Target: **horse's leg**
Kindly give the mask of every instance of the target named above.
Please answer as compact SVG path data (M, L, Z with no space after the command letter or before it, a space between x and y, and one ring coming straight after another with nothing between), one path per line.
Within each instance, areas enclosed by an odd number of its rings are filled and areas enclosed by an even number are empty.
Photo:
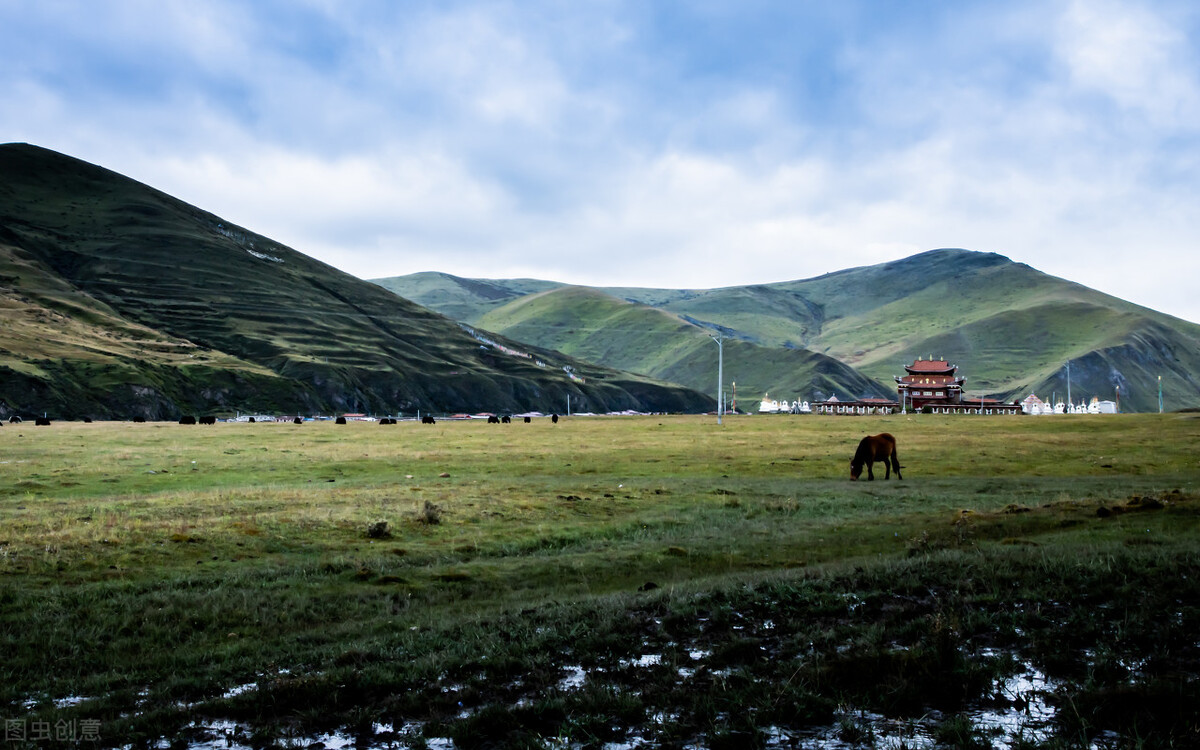
M885 480L889 480L890 478L891 469L890 464L888 458L884 458L883 462L885 467Z
M866 464L867 468L869 482L874 480L873 471L873 461L868 460Z
M900 470L900 463L898 457L898 451L893 450L891 457L891 461L897 475L898 480L902 480L902 476Z

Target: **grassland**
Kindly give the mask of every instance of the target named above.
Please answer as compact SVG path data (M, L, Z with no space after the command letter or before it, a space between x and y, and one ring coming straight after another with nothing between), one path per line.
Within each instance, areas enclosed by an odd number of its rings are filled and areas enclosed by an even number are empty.
M226 721L245 746L267 746L336 729L369 745L419 746L433 738L452 738L457 747L599 746L606 742L703 747L788 746L827 726L849 745L870 746L879 738L866 714L917 724L944 746L990 747L989 730L973 718L979 708L1033 700L1004 694L1005 679L1031 666L1046 678L1053 719L1044 731L1017 734L1013 747L1193 747L1200 736L1200 535L1200 419L1193 415L1037 418L920 416L871 418L741 417L592 418L525 424L221 424L209 427L125 423L4 425L0 435L0 719L98 728L98 745L212 742L214 722ZM850 483L846 463L859 436L882 429L898 436L905 481Z

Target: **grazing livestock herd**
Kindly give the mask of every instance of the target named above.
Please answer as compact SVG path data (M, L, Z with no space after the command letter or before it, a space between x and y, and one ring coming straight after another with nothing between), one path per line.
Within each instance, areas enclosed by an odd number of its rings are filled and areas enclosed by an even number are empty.
M219 419L215 416L207 415L203 416L183 415L178 420L179 425L215 425ZM513 418L508 415L499 416L487 414L487 423L510 424ZM391 417L383 417L376 419L368 419L364 421L375 421L383 425L397 425L398 419ZM343 415L333 419L337 425L344 425L351 421L358 421L357 415L352 415L352 420ZM275 422L288 421L298 425L304 423L305 418L297 416L293 418L273 418ZM433 416L427 414L420 417L422 424L437 424ZM7 421L11 424L19 424L23 422L23 418L17 415L11 415ZM49 417L35 417L36 425L50 425ZM146 423L148 418L137 414L129 420L135 423ZM244 416L234 421L253 423L257 421L254 416ZM522 415L524 424L531 424L531 417ZM556 424L559 420L559 415L551 414L551 421ZM80 420L85 423L93 423L92 417L84 417ZM455 419L462 419L464 416L456 416Z
M889 432L862 437L851 461L851 481L858 480L865 466L868 480L874 480L873 465L877 461L883 463L885 470L885 480L890 478L890 474L894 470L898 480L903 480L895 439ZM214 425L217 421L215 416L206 415L198 418L192 415L184 415L177 421L181 425ZM502 417L489 414L486 421L490 424L511 424L511 417L506 415ZM35 417L35 426L48 426L52 423L47 416ZM378 420L380 425L394 425L398 423L395 418L385 417ZM421 417L422 424L437 424L433 416L426 414ZM13 415L7 420L11 424L19 424L23 422L21 416ZM347 418L339 415L334 422L339 425L347 424ZM136 423L146 423L144 416L133 416L132 421ZM558 424L559 414L551 414L551 423ZM298 416L291 421L295 424L302 424L304 420ZM522 420L527 424L531 423L531 417L525 415ZM91 418L84 417L83 422L92 423ZM248 422L255 422L254 417L249 417Z
M198 424L203 425L215 425L217 420L215 416L208 415L197 418L196 416L186 415L179 419L179 425L194 425Z

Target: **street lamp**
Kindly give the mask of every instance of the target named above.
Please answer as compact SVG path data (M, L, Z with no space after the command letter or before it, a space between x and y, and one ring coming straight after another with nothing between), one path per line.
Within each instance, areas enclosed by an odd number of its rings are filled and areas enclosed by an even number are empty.
M718 424L722 425L723 405L723 341L720 334L716 335L709 334L711 339L717 344L719 352L718 373L717 404L717 410Z

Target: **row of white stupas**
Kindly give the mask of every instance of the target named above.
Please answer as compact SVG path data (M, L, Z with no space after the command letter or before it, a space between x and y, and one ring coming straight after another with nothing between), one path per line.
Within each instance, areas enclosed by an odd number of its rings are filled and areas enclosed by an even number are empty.
M764 395L759 407L759 413L781 413L804 414L811 413L811 406L809 402L799 400L790 402L786 399L780 400L771 399L768 395Z
M1118 403L1108 400L1100 400L1097 396L1093 396L1090 402L1081 402L1077 404L1067 403L1060 401L1052 405L1032 393L1022 401L1022 409L1025 413L1034 415L1053 414L1118 414Z
M1090 401L1071 404L1059 401L1052 405L1031 393L1021 404L1024 413L1033 415L1054 414L1118 414L1118 403L1108 400L1101 400L1094 395ZM798 401L776 400L764 395L758 410L759 413L782 413L803 414L812 413L811 404L807 401Z

